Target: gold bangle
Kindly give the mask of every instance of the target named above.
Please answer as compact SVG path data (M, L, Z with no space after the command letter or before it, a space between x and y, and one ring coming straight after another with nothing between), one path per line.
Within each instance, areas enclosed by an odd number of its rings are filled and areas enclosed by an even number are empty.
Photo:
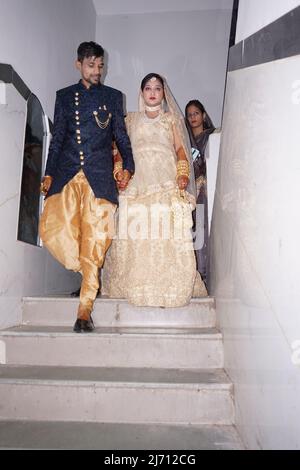
M181 160L177 162L177 168L181 168L189 170L189 163L185 160Z
M49 190L52 183L53 179L54 178L48 175L45 175L40 185L40 193L44 195L47 195L48 190L45 187L45 183L49 183Z
M189 178L190 174L190 172L189 163L185 160L181 160L177 162L177 178L179 178L181 176L185 176Z
M119 172L123 170L123 166L122 162L118 161L120 162L116 162L114 165L113 175L115 180L116 180L116 177Z
M186 177L189 181L189 175L185 173L180 173L182 174L177 174L177 179L176 177L177 180L182 177Z

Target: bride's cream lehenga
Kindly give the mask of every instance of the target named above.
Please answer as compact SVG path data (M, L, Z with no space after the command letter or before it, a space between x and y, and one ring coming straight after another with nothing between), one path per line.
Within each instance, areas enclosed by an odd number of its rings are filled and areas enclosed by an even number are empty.
M135 161L135 174L125 191L120 194L120 204L117 224L117 234L107 255L103 272L102 295L107 295L112 298L124 298L134 305L145 306L179 307L188 304L193 294L194 286L198 297L208 296L205 286L196 270L196 263L191 232L192 222L192 206L188 201L181 198L176 183L176 169L177 157L174 149L172 128L174 124L173 114L162 112L154 119L148 118L144 112L130 113L127 118L127 126Z

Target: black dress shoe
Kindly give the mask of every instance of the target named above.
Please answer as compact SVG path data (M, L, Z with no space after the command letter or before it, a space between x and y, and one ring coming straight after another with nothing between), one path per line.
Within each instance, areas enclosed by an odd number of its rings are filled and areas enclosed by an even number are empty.
M93 331L94 329L94 324L92 318L91 318L88 320L77 319L74 325L73 330L74 332L79 333L89 333Z

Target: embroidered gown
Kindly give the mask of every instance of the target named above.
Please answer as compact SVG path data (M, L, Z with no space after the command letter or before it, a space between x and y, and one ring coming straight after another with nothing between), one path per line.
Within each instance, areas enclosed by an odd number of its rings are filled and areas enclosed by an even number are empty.
M129 113L126 123L132 146L135 163L135 173L126 190L120 193L120 203L117 226L117 238L113 241L104 264L102 294L114 298L124 298L134 305L146 306L178 307L188 304L192 296L197 274L197 296L207 296L204 284L196 270L196 263L192 239L192 206L180 197L176 182L176 169L177 159L173 142L173 129L174 119L171 114L162 112L154 119L148 118L144 112Z

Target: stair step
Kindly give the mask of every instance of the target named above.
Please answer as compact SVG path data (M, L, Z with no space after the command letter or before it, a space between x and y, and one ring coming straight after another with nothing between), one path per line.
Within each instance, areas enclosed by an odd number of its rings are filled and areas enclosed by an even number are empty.
M202 449L242 448L234 427L233 387L224 370L223 343L222 335L216 328L216 312L213 298L195 299L186 307L169 309L147 307L134 307L124 300L97 298L93 318L96 328L91 334L77 334L72 331L79 300L64 296L56 297L23 298L23 314L21 326L0 332L0 383L0 448L20 448L177 449Z
M208 368L223 368L224 362L222 336L216 329L190 328L98 328L91 334L75 334L70 327L41 327L25 325L0 332L0 344L2 353L0 359L2 364L29 365L105 367L187 368L191 369Z
M178 426L127 424L111 423L90 423L44 422L0 421L0 449L44 449L67 450L85 449L90 450L150 450L154 449L159 450L242 450L243 447L236 430L233 426ZM106 456L111 457L111 453Z
M94 323L98 327L119 326L123 327L130 326L159 326L174 327L178 326L187 327L204 327L208 328L216 326L216 316L213 298L197 299L193 299L189 305L181 308L166 309L157 307L136 307L129 304L124 300L115 300L102 298L98 298L95 303L93 314ZM75 320L79 301L73 298L63 296L59 297L36 297L32 298L28 297L23 299L23 324L53 326L57 325L64 326L68 326L73 324Z
M118 369L75 367L34 367L0 366L0 420L59 421L120 422L126 423L183 424L232 425L234 414L232 394L232 385L224 371L220 370L178 370Z

